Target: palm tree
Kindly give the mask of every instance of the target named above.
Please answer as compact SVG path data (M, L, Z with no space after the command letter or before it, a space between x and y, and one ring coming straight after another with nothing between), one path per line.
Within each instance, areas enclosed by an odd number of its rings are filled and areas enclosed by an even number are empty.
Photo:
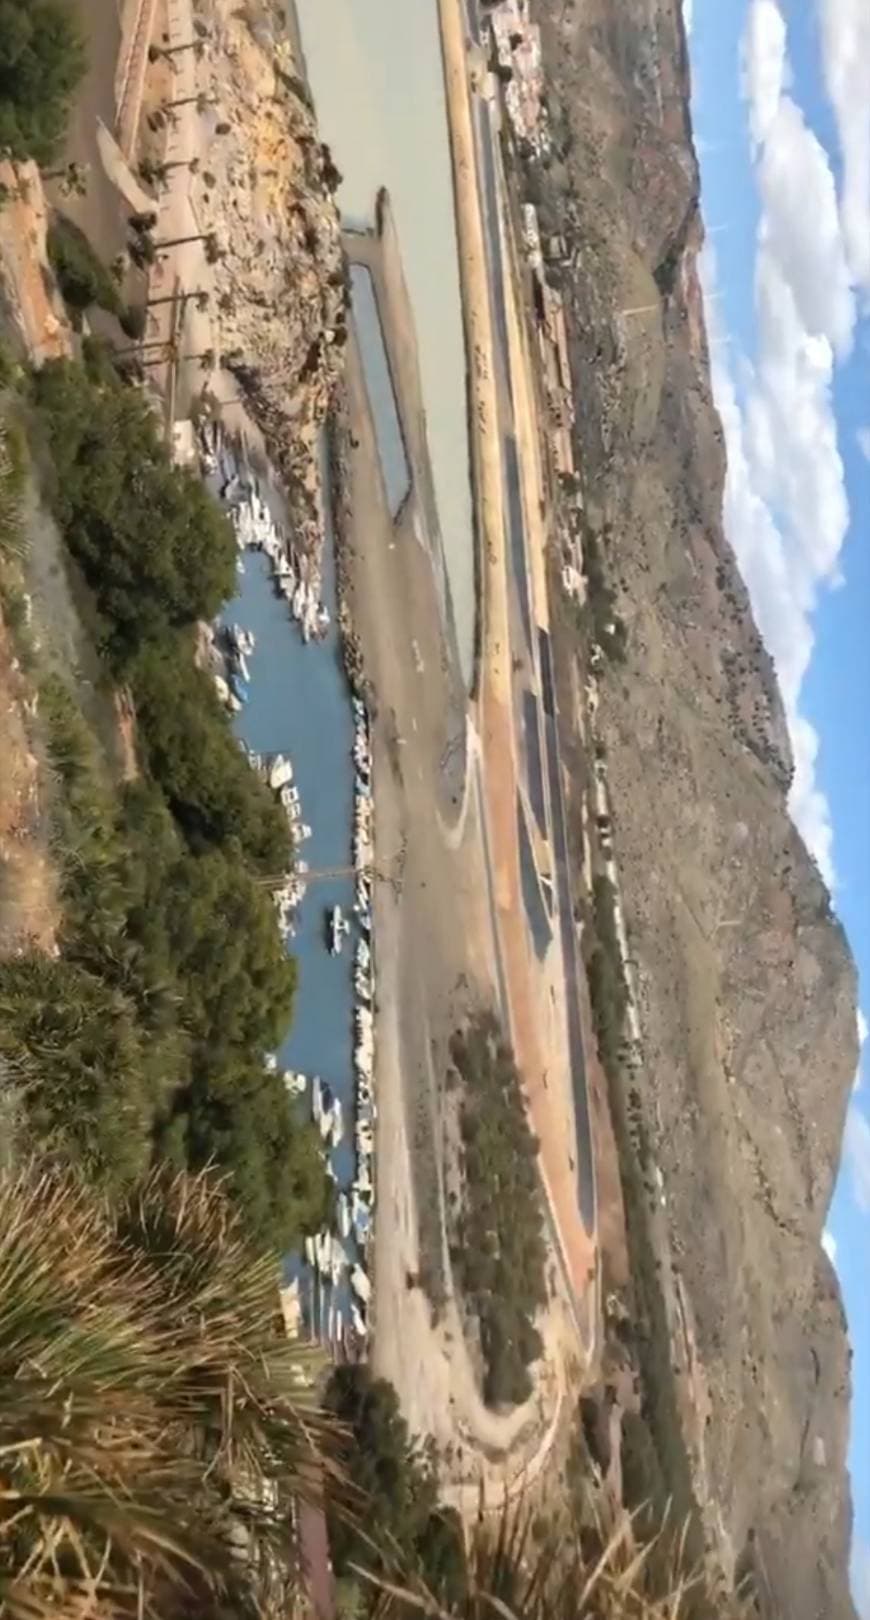
M153 264L156 258L156 248L152 237L147 232L132 238L129 244L129 254L133 263L140 268Z
M61 167L44 171L42 176L46 180L58 180L60 184L60 191L65 198L73 195L81 197L86 195L90 170L89 165L73 161Z
M185 303L193 299L199 312L203 312L208 308L210 297L208 290L198 289L194 291L184 291L147 299L147 308L151 309L161 305L170 304L178 302Z
M197 174L201 163L197 156L188 160L184 159L178 159L166 161L156 161L145 158L139 165L139 172L142 179L148 184L165 185L168 176L174 169L187 168L191 174Z
M174 99L163 104L164 110L173 110L191 104L196 104L197 112L203 114L212 103L211 98L202 91L196 94Z
M203 241L206 259L210 263L216 262L221 256L221 251L216 237L213 232L195 232L188 235L171 239L165 239L154 243L155 251L161 251L189 243L199 241Z
M278 1266L274 1256L252 1254L221 1188L213 1178L155 1177L114 1209L59 1169L31 1165L0 1181L0 1608L12 1620L37 1617L178 1620L184 1615L249 1615L290 1597L299 1586L294 1504L319 1500L324 1482L335 1474L332 1424L320 1411L316 1388L320 1362L312 1348L287 1339L278 1308Z
M161 46L153 45L149 46L148 57L151 62L164 58L171 60L176 56L188 50L194 50L198 57L203 53L205 41L209 37L206 25L198 21L194 21L194 27L196 31L196 38L175 46Z
M214 369L216 362L216 354L214 348L208 348L198 354L187 354L182 357L184 360L192 362L198 361L203 371L209 372Z

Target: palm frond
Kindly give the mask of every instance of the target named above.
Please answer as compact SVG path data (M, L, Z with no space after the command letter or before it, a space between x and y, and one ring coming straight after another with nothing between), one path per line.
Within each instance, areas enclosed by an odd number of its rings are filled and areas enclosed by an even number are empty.
M298 1499L317 1500L335 1463L334 1425L319 1412L317 1359L310 1347L288 1342L278 1307L276 1261L249 1250L222 1191L213 1178L155 1177L118 1210L56 1168L30 1165L0 1183L0 1617L39 1620L46 1614L101 1620L164 1620L196 1612L203 1620L262 1611L264 1604L282 1605L300 1580L295 1528Z

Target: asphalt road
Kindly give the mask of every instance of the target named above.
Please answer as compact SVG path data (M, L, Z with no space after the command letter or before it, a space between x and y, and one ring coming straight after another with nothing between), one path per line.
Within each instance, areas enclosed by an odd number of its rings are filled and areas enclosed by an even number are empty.
M549 636L540 630L536 648L532 631L527 559L528 551L521 495L516 436L514 430L513 391L507 318L494 133L489 104L480 98L475 106L479 169L482 185L490 296L493 310L498 390L503 426L503 476L511 561L521 621L532 665L536 667L543 704L543 731L549 792L556 895L563 962L571 1076L576 1121L578 1202L585 1229L592 1237L597 1227L597 1194L588 1087L579 1000L580 966L569 879L567 824L555 708L555 697ZM527 750L529 797L534 807L540 789L535 781L536 764L540 782L540 743L536 762L533 750ZM467 13L472 38L481 40L477 0L468 0ZM525 729L533 723L528 705L540 706L535 692L523 693Z

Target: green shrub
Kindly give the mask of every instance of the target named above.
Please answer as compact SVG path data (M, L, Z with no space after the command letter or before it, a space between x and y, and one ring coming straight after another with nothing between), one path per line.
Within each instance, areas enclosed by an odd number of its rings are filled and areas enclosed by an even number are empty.
M94 304L117 316L122 313L122 304L115 282L92 247L86 235L74 222L62 215L55 215L50 222L47 237L48 256L64 301L76 325L80 324L80 315Z
M0 7L0 153L18 161L33 157L40 165L50 162L63 141L70 101L84 73L86 62L84 45L70 0L2 0Z
M216 505L192 479L172 469L145 402L106 370L98 349L86 364L50 363L33 379L33 402L53 464L51 499L67 544L94 593L112 673L124 676L136 708L138 748L145 771L140 781L117 785L72 694L58 677L42 681L38 708L55 784L50 811L62 896L61 956L48 987L33 961L0 968L0 1007L8 1003L8 1051L28 1080L27 1102L33 1127L110 1188L128 1183L156 1156L195 1169L213 1161L226 1172L249 1229L259 1241L286 1249L327 1219L331 1196L318 1132L300 1120L279 1075L264 1070L264 1054L278 1046L291 1019L297 972L285 951L265 876L285 872L293 858L286 817L239 750L210 678L196 667L194 620L214 614L235 583L234 540ZM63 1086L63 1045L68 1046L73 1079ZM85 1100L70 1110L70 1093Z
M513 1058L492 1015L481 1015L451 1041L451 1058L464 1084L461 1118L464 1194L451 1254L459 1283L479 1322L485 1368L484 1397L490 1405L522 1403L532 1391L527 1366L541 1355L541 1342L534 1325L534 1314L546 1302L545 1251L536 1140L529 1128L519 1075Z
M92 590L107 632L107 651L118 673L143 645L162 641L171 629L212 618L235 585L235 544L230 525L206 490L190 473L172 466L145 398L137 391L101 374L96 381L82 364L56 360L45 365L34 377L33 393L54 463L53 505L65 539Z
M330 1546L337 1575L345 1576L354 1563L380 1575L397 1565L411 1566L439 1604L451 1609L461 1599L465 1586L465 1562L461 1524L457 1513L439 1505L435 1459L431 1446L412 1439L395 1391L386 1380L376 1378L365 1365L337 1367L325 1391L325 1408L344 1425L348 1436L345 1473L353 1483L355 1502L365 1504L364 1515L349 1516L346 1502L331 1501L328 1513ZM377 1593L366 1583L361 1590L368 1610L376 1605Z
M140 305L130 305L122 310L119 320L122 329L126 336L133 341L139 341L144 337L147 324L147 311L145 307Z

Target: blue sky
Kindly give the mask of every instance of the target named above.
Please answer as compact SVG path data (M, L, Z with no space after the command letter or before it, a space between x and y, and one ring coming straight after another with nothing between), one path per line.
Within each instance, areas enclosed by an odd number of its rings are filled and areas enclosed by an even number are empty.
M704 272L715 391L726 434L729 462L725 526L748 583L760 629L775 659L791 727L797 766L791 811L829 883L858 963L864 1007L870 1012L870 0L685 0L692 61L694 122L709 243ZM824 1238L841 1278L855 1356L850 1463L855 1501L853 1585L860 1612L870 1619L870 1047L866 1047L849 1108L841 1168Z

